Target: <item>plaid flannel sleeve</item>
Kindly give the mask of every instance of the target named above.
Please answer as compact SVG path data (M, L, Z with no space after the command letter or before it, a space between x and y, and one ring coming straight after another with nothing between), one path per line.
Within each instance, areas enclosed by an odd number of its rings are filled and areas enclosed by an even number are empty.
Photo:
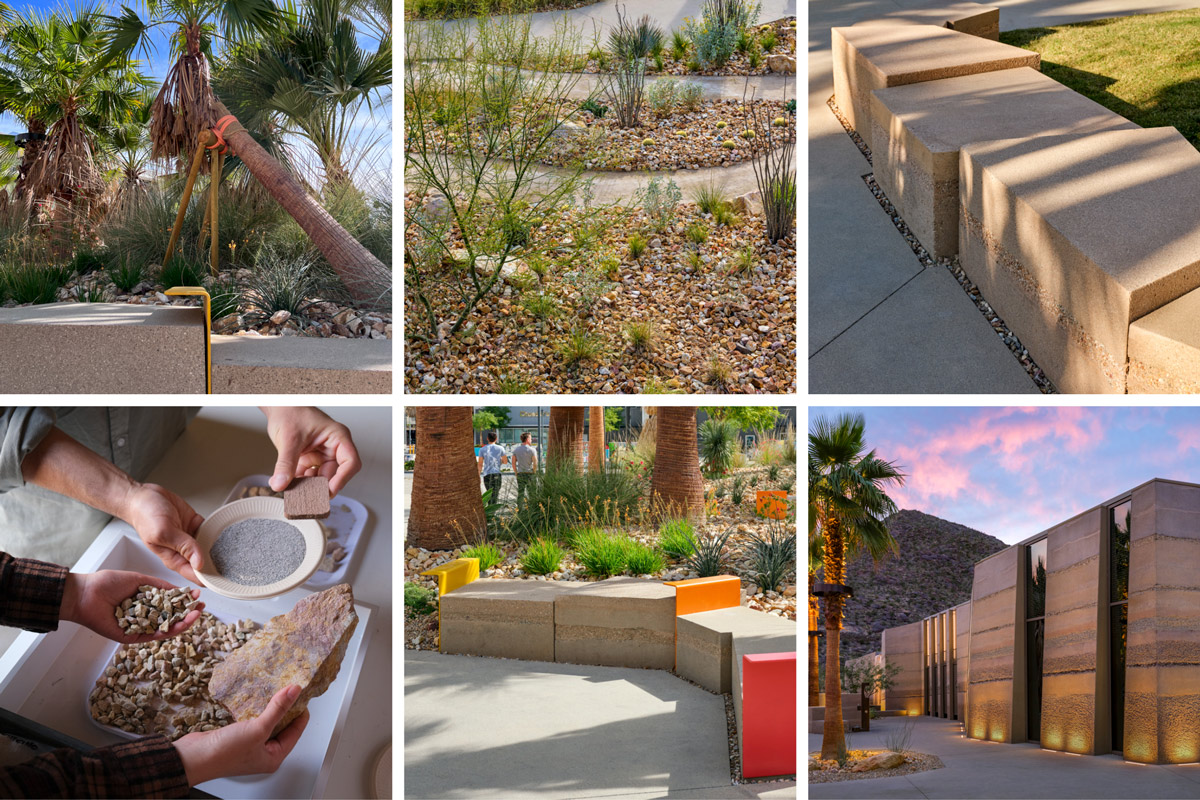
M57 630L60 611L68 569L62 566L30 559L17 559L6 553L0 553L0 625L18 627L37 632Z
M0 769L0 797L25 798L169 798L187 797L190 789L182 762L175 747L163 736L150 736L135 741L98 749L84 753L65 748L45 753L23 764Z

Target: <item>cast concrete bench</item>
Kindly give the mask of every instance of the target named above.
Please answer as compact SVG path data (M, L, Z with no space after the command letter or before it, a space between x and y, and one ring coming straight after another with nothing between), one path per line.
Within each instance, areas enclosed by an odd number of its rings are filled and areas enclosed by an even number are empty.
M0 392L37 394L52 393L76 394L181 393L206 393L206 353L203 311L196 307L136 305L107 303L57 303L0 310Z
M998 7L991 7L971 2L953 2L949 3L929 2L893 10L874 18L857 22L855 26L885 24L920 24L940 26L962 33L998 41L1000 29L1000 15Z
M1139 130L1137 125L1035 70L1028 67L975 74L878 90L872 93L872 135L875 178L915 235L935 258L950 258L958 252L959 164L961 147L979 141L1112 130Z
M1200 316L1200 289L1196 289L1165 305L1131 324L1129 336L1129 367L1127 389L1128 393L1200 393Z
M1195 201L1200 185L1200 155L1174 128L1107 131L1093 134L988 141L964 146L960 166L961 203L960 258L965 271L1059 389L1069 392L1125 392L1130 324L1200 286L1200 208Z
M734 662L733 643L736 634L746 640L760 638L795 649L796 622L740 606L722 609L682 615L677 618L676 657L676 673L713 692L726 693L733 691ZM778 652L770 649L758 652Z
M569 663L672 670L675 660L675 589L661 583L629 577L613 577L599 582L579 584L571 591L560 594L556 597L554 625L555 648L554 661Z
M568 583L553 581L524 581L500 579L480 579L444 594L440 599L440 643L442 653L474 655L552 662L556 660L555 609L556 600L577 587Z
M832 29L833 65L836 103L852 127L872 150L871 91L891 87L1012 68L1040 66L1040 56L1036 53L941 27L926 25L865 25Z

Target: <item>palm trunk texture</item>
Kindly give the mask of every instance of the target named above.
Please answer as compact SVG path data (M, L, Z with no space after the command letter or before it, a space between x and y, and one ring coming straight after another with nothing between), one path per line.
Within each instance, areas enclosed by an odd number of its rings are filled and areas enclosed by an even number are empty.
M486 524L473 445L472 407L428 407L416 409L416 453L408 534L410 544L428 549L439 550L477 541L485 534Z
M825 596L826 665L825 686L825 712L821 756L824 760L835 760L845 748L840 681L840 631L842 619L843 596L839 594ZM844 544L839 524L834 519L827 519L823 528L825 549L823 561L825 583L842 584L845 576Z
M301 227L328 261L354 298L361 302L377 302L390 291L391 281L390 270L349 233L297 183L281 164L268 154L239 123L234 122L223 135L250 172ZM215 106L218 119L231 114L222 103L216 101Z
M560 466L573 469L577 473L582 471L584 451L584 407L556 407L552 406L550 410L547 456L547 465L551 468Z
M657 430L650 498L652 512L664 518L680 517L695 520L704 520L704 485L700 470L695 407L659 407L657 411Z
M603 472L605 467L605 440L604 407L590 407L589 428L589 437L588 441L589 447L589 472Z

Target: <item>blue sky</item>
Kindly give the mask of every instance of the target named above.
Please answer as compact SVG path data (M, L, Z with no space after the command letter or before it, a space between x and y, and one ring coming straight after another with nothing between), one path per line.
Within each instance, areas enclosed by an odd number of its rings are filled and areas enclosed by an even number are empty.
M862 413L866 420L866 438L880 457L898 463L907 475L906 485L889 493L900 507L924 512L977 529L1011 544L1046 529L1150 479L1163 478L1200 483L1200 408L1080 407L1038 408L828 408L812 407L811 416L831 416L843 410Z
M370 161L382 170L390 170L391 164L390 136L388 132L392 116L392 108L390 101L369 111L365 108L359 112L356 141L364 148L370 143ZM173 61L167 36L174 32L173 26L161 25L152 29L150 37L153 48L149 53L139 54L143 72L153 77L160 83ZM65 8L74 8L79 4L43 1L10 4L20 14L32 9L43 14ZM24 131L24 125L12 113L0 113L0 133L18 133ZM373 50L378 46L378 40L368 36L360 30L362 46ZM102 2L107 14L121 14L121 2ZM126 0L125 4L144 16L144 6L133 0ZM303 147L298 147L297 152L307 156L312 155Z

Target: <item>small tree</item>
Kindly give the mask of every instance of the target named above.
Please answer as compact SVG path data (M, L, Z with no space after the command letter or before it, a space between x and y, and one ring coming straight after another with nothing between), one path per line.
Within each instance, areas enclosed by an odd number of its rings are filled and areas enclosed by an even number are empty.
M617 46L612 51L614 59L613 70L603 89L620 127L629 128L637 126L644 93L645 79L645 60L628 48ZM636 28L624 15L621 6L617 6L618 23L611 35L611 40L615 42L629 41L637 38Z
M472 419L472 426L475 431L482 431L493 430L502 426L496 415L487 409L481 409L473 414Z
M841 683L843 690L851 692L864 692L869 695L892 688L895 684L896 676L903 670L899 666L886 661L877 662L871 654L854 659L849 659L843 664L841 672Z
M751 162L762 202L768 242L774 243L794 234L797 203L797 180L793 162L796 140L795 119L786 119L787 125L777 126L768 106L755 102L754 92L750 92L749 99L743 98L743 114L747 130L754 132L754 140L760 143L761 151Z

